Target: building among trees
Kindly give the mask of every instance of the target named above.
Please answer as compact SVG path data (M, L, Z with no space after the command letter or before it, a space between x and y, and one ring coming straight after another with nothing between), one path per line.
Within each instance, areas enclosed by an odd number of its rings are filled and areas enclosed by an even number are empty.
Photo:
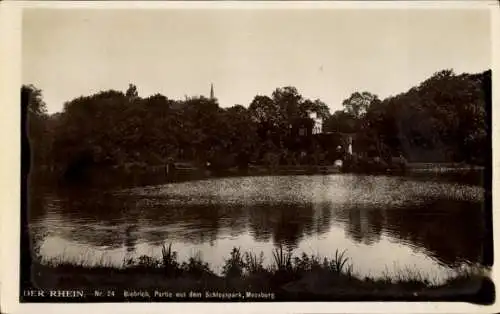
M323 131L323 120L321 117L320 118L316 112L310 112L309 114L309 118L313 120L313 123L312 134L321 134Z

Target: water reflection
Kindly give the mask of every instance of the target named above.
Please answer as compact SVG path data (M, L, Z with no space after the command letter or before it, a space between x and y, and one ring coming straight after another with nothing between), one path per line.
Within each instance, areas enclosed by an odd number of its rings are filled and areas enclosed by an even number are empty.
M382 210L364 210L357 208L352 208L347 212L348 218L348 222L346 225L346 235L350 238L359 243L363 243L367 245L375 243L379 241L381 237L382 227L382 219L381 221L382 214Z
M444 265L453 267L465 262L481 263L485 232L482 199L483 191L482 187L445 182L425 181L394 177L338 176L303 176L236 178L200 181L128 190L86 194L72 193L33 195L31 217L33 232L45 246L43 254L55 256L61 253L60 243L92 251L121 252L121 259L140 255L138 247L146 246L153 248L167 241L173 242L177 249L194 245L202 249L221 247L227 243L251 250L271 249L273 245L282 244L293 249L305 244L326 247L331 252L318 252L324 255L332 254L336 248L349 249L357 246L374 247L379 243L391 248L403 246L411 249L407 256L392 256L393 261L412 259L416 252ZM338 231L344 229L344 238Z

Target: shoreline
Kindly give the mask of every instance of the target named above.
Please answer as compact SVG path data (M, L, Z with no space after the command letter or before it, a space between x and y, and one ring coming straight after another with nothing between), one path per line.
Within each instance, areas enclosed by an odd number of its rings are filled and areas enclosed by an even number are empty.
M485 166L468 165L453 163L409 163L404 170L390 169L375 171L366 171L356 170L348 171L336 166L301 165L297 166L279 166L275 167L259 166L251 166L244 170L233 168L217 171L200 168L183 168L172 174L166 176L164 166L149 166L132 170L106 168L93 170L85 173L85 177L75 181L68 181L61 178L53 172L40 170L35 172L31 172L29 181L37 182L48 187L72 187L79 188L98 187L134 187L185 182L200 180L236 177L268 176L319 175L345 174L362 175L378 175L416 177L423 175L443 176L473 176L479 173L483 174L486 170ZM474 182L475 185L485 186L483 182Z
M42 290L66 289L71 290L114 289L116 297L154 301L183 301L182 297L169 297L132 292L162 291L179 292L211 292L224 294L253 292L266 294L268 301L291 301L299 299L316 300L339 300L374 299L381 300L407 298L412 300L427 299L453 299L462 300L473 297L491 281L487 267L473 267L460 269L441 283L432 282L417 271L408 269L395 273L393 277L386 276L379 278L362 277L353 273L351 260L342 252L337 251L334 258L328 259L304 254L293 256L291 251L275 248L273 264L265 267L256 255L250 252L242 252L237 247L233 249L223 268L223 273L218 275L199 256L190 258L188 262L178 263L176 259L176 252L172 251L170 246L163 246L162 258L157 260L147 256L143 256L134 261L128 261L122 268L106 265L96 265L90 266L55 260L46 262L35 261L32 266L32 283ZM220 297L208 298L204 295L197 295L193 299L222 301ZM256 301L265 297L247 297L246 301ZM245 301L240 295L233 298L239 301ZM226 301L234 300L230 297Z

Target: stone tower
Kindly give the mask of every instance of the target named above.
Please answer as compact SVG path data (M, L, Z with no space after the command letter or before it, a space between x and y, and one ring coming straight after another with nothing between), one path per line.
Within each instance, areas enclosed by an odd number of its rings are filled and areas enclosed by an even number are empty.
M211 84L210 93L210 99L213 100L215 99L214 92L213 83Z

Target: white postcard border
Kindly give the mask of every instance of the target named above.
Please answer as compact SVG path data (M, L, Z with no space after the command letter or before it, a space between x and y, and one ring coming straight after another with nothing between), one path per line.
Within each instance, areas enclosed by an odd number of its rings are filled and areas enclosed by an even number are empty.
M291 2L252 2L217 1L205 2L154 2L118 1L114 2L56 1L39 2L5 1L0 6L0 102L2 109L0 116L1 133L0 174L1 178L0 199L2 204L1 213L0 275L1 311L7 313L78 313L82 312L103 313L178 313L198 312L209 313L331 313L427 313L431 312L456 313L491 313L499 310L498 305L484 306L455 302L451 303L439 302L414 302L410 303L398 302L348 302L336 303L332 302L262 303L153 303L35 304L19 303L19 233L20 219L19 215L20 201L20 133L19 88L21 84L21 60L22 8L51 8L136 9L140 8L153 9L189 9L193 8L244 9L254 8L269 9L284 8L301 9L310 8L333 9L379 9L396 8L400 9L415 8L435 9L452 8L475 9L490 8L492 16L492 86L498 85L500 78L496 70L500 68L500 33L500 11L498 1L436 1L394 2L390 1L362 2L307 2L303 1ZM493 140L493 182L500 182L500 174L497 170L500 165L500 142ZM500 104L500 92L498 88L493 88L493 121L500 121L499 112L494 109L496 104ZM500 198L499 191L493 183L493 205ZM493 123L492 133L494 137L500 133L500 125ZM499 272L494 269L491 276L495 284L499 282ZM495 225L500 223L495 206L493 206L493 220ZM500 229L494 228L494 238L500 241ZM499 241L494 241L495 253L500 249Z

